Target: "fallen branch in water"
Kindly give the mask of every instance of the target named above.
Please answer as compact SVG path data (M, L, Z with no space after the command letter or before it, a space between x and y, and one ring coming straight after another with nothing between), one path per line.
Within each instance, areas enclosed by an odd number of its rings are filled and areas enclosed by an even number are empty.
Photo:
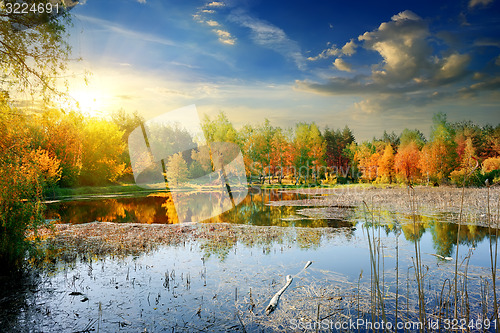
M431 255L441 259L444 260L450 261L454 259L451 257L444 257L438 254L429 254Z
M293 279L291 275L287 275L286 278L286 284L274 295L269 304L266 308L265 310L267 315L268 315L274 311L277 306L280 297L288 287L291 283Z
M274 311L277 306L280 297L288 287L291 283L293 281L293 277L291 275L287 275L286 280L286 284L274 295L269 304L266 308L266 314L268 315ZM295 277L297 276L310 266L312 263L312 261L308 261L300 272L295 275Z

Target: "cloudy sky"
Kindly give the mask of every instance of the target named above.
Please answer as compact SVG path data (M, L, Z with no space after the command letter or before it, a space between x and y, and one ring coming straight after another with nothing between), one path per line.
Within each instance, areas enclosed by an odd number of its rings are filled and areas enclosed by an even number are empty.
M196 104L199 112L213 115L222 110L237 127L247 123L257 124L268 118L274 126L289 127L298 122L315 122L322 127L341 128L347 125L352 129L359 141L381 135L384 130L399 132L406 127L419 129L428 134L433 113L446 112L450 121L471 120L482 125L500 123L500 0L388 1L383 2L371 1L238 0L218 1L152 0L87 0L73 9L74 27L70 30L74 56L84 60L72 66L71 93L86 112L104 115L116 109L136 110L147 119L182 106ZM82 77L85 72L90 73L88 86L84 85Z

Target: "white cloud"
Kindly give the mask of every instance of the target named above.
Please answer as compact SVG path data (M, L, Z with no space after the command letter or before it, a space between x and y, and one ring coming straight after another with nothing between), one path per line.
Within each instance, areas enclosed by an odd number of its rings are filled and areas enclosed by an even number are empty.
M337 56L340 52L340 50L335 46L337 45L333 45L333 46L324 50L316 56L314 57L308 57L307 60L312 61L320 60L321 59L325 59L331 57Z
M470 0L469 3L469 8L472 8L480 5L485 6L493 2L493 0Z
M429 59L432 54L432 50L429 45L427 39L430 35L427 24L415 14L409 11L404 11L392 17L392 21L382 23L377 30L365 33L357 38L362 43L365 49L376 51L383 57L384 61L377 69L373 71L373 78L382 82L405 82L422 75L426 75L425 71L429 69Z
M345 75L328 77L325 82L315 82L308 80L297 80L295 85L297 90L305 91L328 95L349 95L362 96L363 100L357 102L356 109L365 112L375 112L405 106L410 104L420 106L435 102L447 98L457 98L461 83L462 88L468 77L473 75L468 70L468 66L471 61L471 55L458 53L452 49L446 50L434 51L431 45L438 37L430 32L426 22L413 12L405 11L392 16L390 21L381 23L379 27L372 31L368 31L358 37L359 43L352 40L344 45L341 50L333 47L322 52L311 60L337 55L349 55L355 52L355 47L374 52L382 56L382 61L371 64L371 73L354 73L349 78ZM347 72L353 72L352 67L340 57L333 62L334 69ZM479 90L491 89L497 86L496 81L489 84L477 84L468 88L469 95Z
M410 10L406 10L404 11L399 13L391 17L392 21L415 20L414 21L422 20L421 19L421 18Z
M208 8L220 8L225 6L225 3L218 1L214 1L205 4L205 5L199 8L197 12L193 15L193 19L199 23L204 23L211 27L218 27L218 29L212 29L213 32L218 36L218 40L222 43L228 45L235 45L236 42L236 38L232 36L230 32L223 29L221 24L217 21L213 19L207 19L207 16L211 16L211 15L216 13L216 10L212 9L205 9Z
M230 20L241 25L242 26L250 29L252 34L252 38L255 43L262 46L273 50L294 61L299 69L303 69L305 66L305 59L297 42L290 39L282 29L267 22L250 16L241 12L233 12L229 17Z
M457 77L463 75L465 72L466 68L470 61L470 56L466 54L461 54L455 53L447 57L442 60L442 65L437 73L436 78L441 79L448 79Z
M204 23L206 23L210 26L218 26L220 25L217 21L211 20L209 20Z
M344 55L351 56L354 54L355 54L357 45L356 44L353 39L344 45L341 50Z
M334 67L339 70L342 71L351 72L351 65L347 63L342 59L341 58L337 58L333 63Z
M208 3L207 2L206 7L223 7L226 5L222 2L214 1L212 2Z
M213 30L219 37L219 41L225 44L230 45L234 45L236 41L234 37L227 31L219 29L215 29Z
M142 4L145 4L146 2L146 0L138 0L136 1Z

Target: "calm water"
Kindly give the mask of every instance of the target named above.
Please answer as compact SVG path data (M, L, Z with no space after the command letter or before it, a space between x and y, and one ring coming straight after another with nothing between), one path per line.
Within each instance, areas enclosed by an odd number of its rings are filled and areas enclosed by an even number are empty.
M452 289L447 281L452 281L455 263L436 256L456 258L457 225L446 222L449 214L418 216L419 223L402 225L394 221L405 221L409 217L390 212L377 212L379 225L373 227L362 208L346 207L270 206L270 201L303 199L301 197L274 192L250 194L241 205L212 222L223 221L242 224L301 228L287 228L287 236L264 245L257 242L253 245L239 242L222 246L203 240L191 240L179 246L164 246L151 253L121 258L108 257L82 258L73 263L56 263L55 270L41 273L38 277L29 279L27 284L2 299L1 326L13 331L103 331L146 332L241 331L310 331L307 324L323 319L332 326L349 318L371 320L381 317L370 305L375 275L379 277L379 287L384 297L388 319L394 321L395 295L399 295L399 320L416 320L418 313L414 267L415 239L420 243L428 311L434 311L442 291L453 299ZM99 221L154 223L175 223L175 216L169 215L168 199L159 197L115 198L52 203L48 205L48 218L67 223ZM482 319L485 305L490 316L493 307L488 229L474 226L462 226L460 232L459 271L468 273L467 284L471 318ZM282 296L277 310L268 317L263 313L272 295L283 285L287 274L294 276L292 284ZM329 228L330 233L318 234L315 230L301 227ZM480 297L485 284L490 288L488 297ZM442 311L445 317L451 315L446 305ZM302 269L307 261L314 261L310 268Z

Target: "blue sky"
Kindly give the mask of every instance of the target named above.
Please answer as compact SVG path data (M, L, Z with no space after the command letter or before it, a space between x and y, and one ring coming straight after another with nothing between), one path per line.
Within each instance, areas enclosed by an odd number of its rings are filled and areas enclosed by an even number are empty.
M341 128L348 124L359 140L380 136L384 130L399 132L406 127L419 129L428 134L433 113L445 111L451 121L472 120L480 124L499 124L500 118L500 0L385 2L364 1L356 2L322 1L233 0L229 1L88 0L73 8L74 27L70 30L74 56L84 60L71 67L76 76L71 80L70 91L86 112L103 115L121 108L130 111L136 110L147 119L176 108L195 103L199 112L213 115L223 110L237 127L246 123L258 124L268 118L274 126L289 127L298 122L315 122L322 127ZM90 72L88 86L83 85L83 72Z

